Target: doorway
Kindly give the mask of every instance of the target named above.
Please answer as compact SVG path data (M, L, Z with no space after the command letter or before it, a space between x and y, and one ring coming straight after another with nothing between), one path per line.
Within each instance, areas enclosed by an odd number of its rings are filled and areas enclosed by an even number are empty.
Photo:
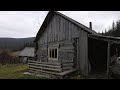
M106 71L107 67L107 47L108 43L105 41L97 39L91 38L89 36L88 41L88 57L90 62L91 68L91 72L102 72Z

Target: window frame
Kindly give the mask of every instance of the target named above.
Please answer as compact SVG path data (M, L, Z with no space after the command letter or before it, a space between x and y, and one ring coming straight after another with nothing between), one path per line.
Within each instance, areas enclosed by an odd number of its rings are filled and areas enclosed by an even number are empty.
M48 60L52 60L50 61L54 60L52 61L58 61L58 47L48 47ZM50 54L51 54L52 57L52 52L50 53L50 49L51 51L54 50L54 51L55 52L55 48L56 50L57 48L57 58L50 57ZM54 57L55 55L56 54L54 53Z

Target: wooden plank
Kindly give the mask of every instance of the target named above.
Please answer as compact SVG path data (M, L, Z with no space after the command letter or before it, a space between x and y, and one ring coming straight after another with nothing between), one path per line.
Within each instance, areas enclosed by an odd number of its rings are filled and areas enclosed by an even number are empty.
M69 64L62 64L63 67L67 67L71 66L71 67L75 64L71 63L67 63Z
M70 70L59 73L59 75L63 76L73 72L77 71L77 69L74 69Z
M29 69L29 72L36 73L42 73L40 72L50 74L63 76L73 72L77 71L77 69L74 69L66 71L59 73L51 72L40 70L35 71L37 70L35 69L31 68L33 69Z
M109 71L110 59L110 42L108 42L108 46L107 53L107 77L109 75Z
M63 67L62 70L64 71L73 69L73 67Z
M72 61L67 61L65 62L61 63L63 64L70 64L74 62Z
M58 73L53 72L42 70L40 70L31 68L30 67L29 72L38 73L40 72L49 74L58 75L60 74Z
M59 46L59 44L49 44L48 46L51 48L58 48Z
M48 42L55 41L53 42L63 40L65 39L68 40L69 37L69 41L70 40L75 37L79 35L79 33L78 26L75 25L62 17L58 15L54 15L54 16L51 20L49 24L47 26L45 31L42 35L42 36L39 41L41 41L39 42L43 44L46 43L48 40ZM48 39L47 41L47 37L48 35Z
M54 65L62 65L58 62L59 63L55 62L42 62L36 61L28 60L28 63L36 63L41 64Z
M60 64L59 66L49 65L44 64L32 63L27 64L30 66L31 65L40 66L44 67L57 68L61 68Z
M29 66L29 68L35 68L39 69L52 71L61 72L62 71L60 67L60 69L56 69L43 67L38 66L40 67L36 66Z
M87 33L82 30L81 30L79 34L80 34L79 37L79 42L78 40L79 44L79 50L78 48L79 53L79 57L78 55L79 59L79 66L78 66L82 74L87 75L88 75L89 71L89 67L87 66L89 66L88 61L88 40Z

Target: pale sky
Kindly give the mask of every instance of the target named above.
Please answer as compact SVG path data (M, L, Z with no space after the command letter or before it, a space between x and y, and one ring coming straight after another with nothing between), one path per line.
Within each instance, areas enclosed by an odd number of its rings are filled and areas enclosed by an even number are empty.
M35 37L38 31L46 16L48 12L49 11L0 11L0 37L7 37L18 38ZM120 11L58 11L73 19L88 27L89 27L89 22L92 22L93 31L94 29L97 32L101 32L105 30L105 27L108 31L109 26L111 27L113 20L115 21L120 19Z

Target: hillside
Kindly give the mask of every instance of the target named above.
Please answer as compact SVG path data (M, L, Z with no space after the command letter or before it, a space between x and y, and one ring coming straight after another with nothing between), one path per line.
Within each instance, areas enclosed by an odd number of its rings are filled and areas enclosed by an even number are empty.
M26 46L33 46L33 42L35 38L36 37L31 37L27 38L0 38L0 51L2 49L3 50L7 49L8 50L18 50L24 48Z

